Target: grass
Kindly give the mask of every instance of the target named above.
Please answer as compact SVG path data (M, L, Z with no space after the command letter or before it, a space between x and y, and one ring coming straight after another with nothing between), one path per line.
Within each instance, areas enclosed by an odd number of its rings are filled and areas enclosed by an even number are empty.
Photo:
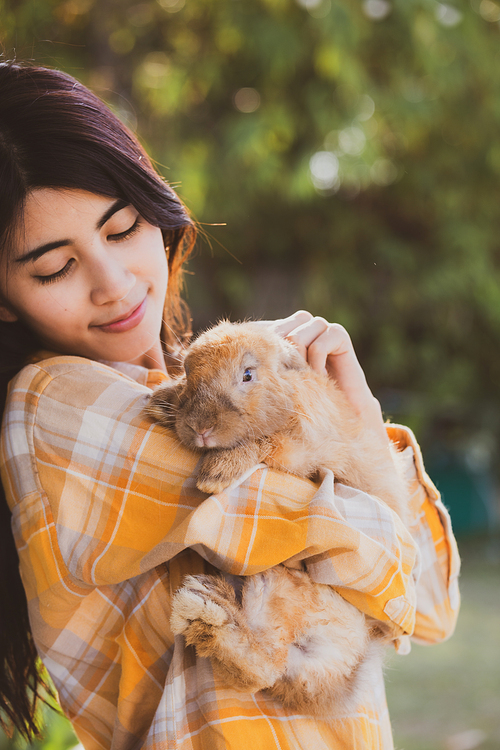
M463 562L461 581L462 607L455 635L445 643L431 647L413 645L411 654L405 657L394 655L389 658L386 671L387 694L394 731L395 747L401 750L500 750L500 544L497 548L491 540L465 540L460 546ZM48 711L45 739L28 746L45 750L67 750L78 743L67 720ZM21 743L15 743L0 734L0 750L27 747Z

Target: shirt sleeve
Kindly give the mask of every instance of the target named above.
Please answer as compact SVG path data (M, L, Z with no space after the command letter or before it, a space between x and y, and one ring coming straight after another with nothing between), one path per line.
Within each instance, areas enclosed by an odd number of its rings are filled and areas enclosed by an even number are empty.
M196 455L180 445L174 434L145 419L142 412L150 390L108 367L69 356L25 368L12 387L6 432L6 453L15 453L15 444L25 443L44 508L37 521L51 537L44 550L36 550L37 539L47 538L34 530L32 521L24 537L39 565L53 554L52 577L56 574L75 590L122 582L156 567L189 547L224 572L247 576L288 560L301 559L315 581L335 586L342 596L369 615L392 624L396 633L412 633L415 625L416 597L414 572L418 547L397 516L378 500L362 492L334 484L332 472L326 472L319 483L260 467L232 489L208 498L195 487ZM9 482L16 483L15 471L9 471Z
M416 587L417 603L413 640L425 644L430 644L442 641L451 636L454 631L460 606L458 580L460 569L460 560L457 545L452 531L450 515L442 502L438 491L425 471L420 449L413 434L408 428L397 425L391 425L387 427L389 436L406 455L406 477L410 491L411 526L410 530L420 552L418 568L415 572L417 579Z

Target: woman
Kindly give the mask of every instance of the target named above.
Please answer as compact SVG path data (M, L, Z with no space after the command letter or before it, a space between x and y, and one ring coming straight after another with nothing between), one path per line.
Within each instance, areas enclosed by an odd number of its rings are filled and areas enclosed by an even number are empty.
M386 427L344 330L303 312L273 324L280 334L289 336L313 367L334 376L376 440L394 440L406 451L411 487L412 537L382 502L333 482L330 474L321 485L260 468L231 491L209 499L196 489L192 476L197 458L142 415L152 387L164 380L189 332L179 294L182 265L194 243L194 228L176 194L158 177L137 141L96 97L69 76L45 68L0 65L0 236L0 310L4 387L4 415L0 458L3 483L19 559L21 583L6 508L2 525L7 614L2 620L2 707L22 732L33 731L33 708L24 691L40 684L39 653L53 680L62 706L85 748L302 748L389 748L393 745L380 672L352 716L332 716L328 722L294 714L263 694L238 694L216 680L209 664L170 632L170 600L185 574L215 571L244 576L283 562L304 565L314 580L336 586L348 601L389 626L401 650L410 634L428 643L440 640L452 633L458 608L456 550L447 515L423 469L418 446L405 428Z

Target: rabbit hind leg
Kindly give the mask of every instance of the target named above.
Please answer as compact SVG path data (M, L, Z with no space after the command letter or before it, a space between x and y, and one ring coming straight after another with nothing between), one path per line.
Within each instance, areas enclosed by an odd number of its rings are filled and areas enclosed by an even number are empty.
M271 653L266 653L252 631L248 627L231 585L222 578L211 576L188 576L173 598L171 624L174 634L183 634L188 645L194 645L199 656L211 658L215 672L223 681L229 687L248 692L256 692L272 685L285 667L287 655L286 648L274 648Z

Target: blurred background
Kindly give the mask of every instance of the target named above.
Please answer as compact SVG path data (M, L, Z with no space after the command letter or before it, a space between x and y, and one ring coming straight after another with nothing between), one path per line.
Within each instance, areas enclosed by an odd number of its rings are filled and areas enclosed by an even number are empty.
M427 467L450 509L464 558L463 611L455 638L436 649L415 648L410 656L391 660L386 677L397 746L403 750L463 750L500 748L500 560L499 534L500 346L500 2L485 0L239 0L0 0L0 40L4 55L64 69L97 92L136 133L203 230L189 269L186 292L196 330L222 318L282 317L301 307L347 326L371 386L389 418L412 426L423 447ZM63 721L51 715L43 747L61 750L77 742ZM4 737L0 748L13 745Z

